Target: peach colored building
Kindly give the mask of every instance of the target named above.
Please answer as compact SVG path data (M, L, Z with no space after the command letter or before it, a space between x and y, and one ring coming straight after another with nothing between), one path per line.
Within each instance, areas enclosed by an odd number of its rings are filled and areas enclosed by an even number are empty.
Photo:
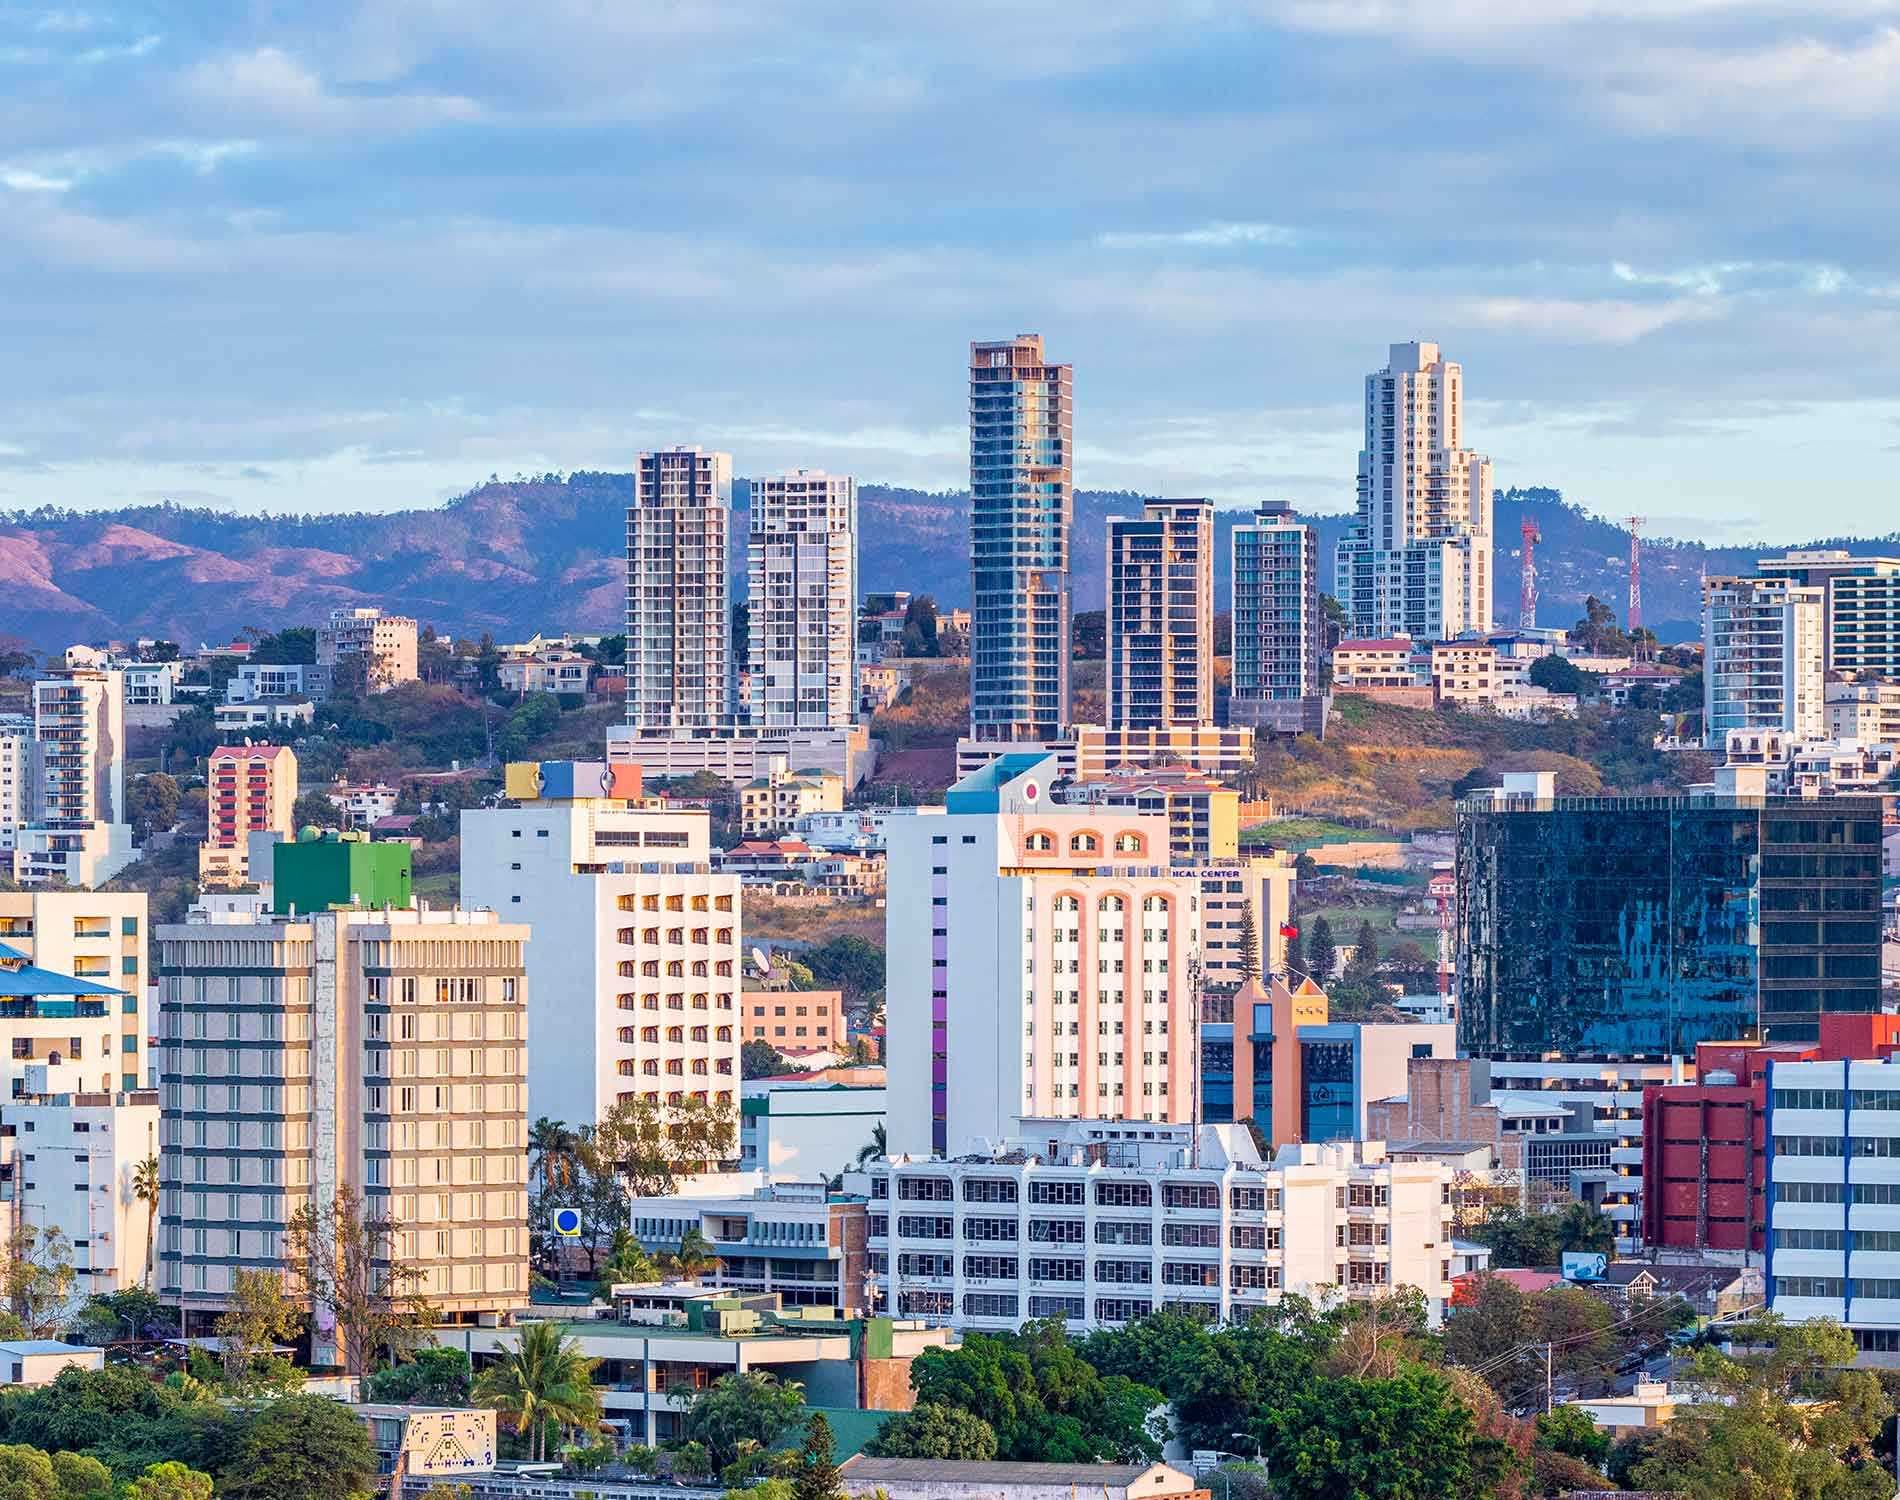
M293 835L292 810L298 794L298 767L294 752L288 746L248 745L215 748L208 759L208 833L199 853L200 884L232 887L249 881L248 841L250 833L275 831L287 838Z
M741 995L743 1018L741 1031L742 1041L762 1040L782 1051L791 1048L820 1048L833 1049L848 1045L841 990L796 991L747 991Z
M887 1060L895 1077L928 1081L896 1092L889 1103L890 1146L894 1152L928 1153L1012 1135L1020 1118L1186 1121L1192 1102L1193 991L1202 973L1202 868L1170 864L1167 815L1054 803L1049 795L1057 761L1043 752L1008 753L949 789L942 814L926 809L887 828Z

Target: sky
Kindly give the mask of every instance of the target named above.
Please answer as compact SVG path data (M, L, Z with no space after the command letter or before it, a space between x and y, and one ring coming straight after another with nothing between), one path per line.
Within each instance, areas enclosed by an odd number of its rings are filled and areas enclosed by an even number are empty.
M1651 532L1737 542L1900 530L1892 473L1900 421L1900 0L1275 0L1274 4L979 0L921 7L863 0L247 0L49 8L0 0L0 508L177 502L279 512L433 505L495 473L629 467L640 449L694 442L731 451L739 475L807 465L925 489L965 484L967 343L1034 330L1075 370L1077 486L1351 508L1362 380L1397 340L1431 338L1466 369L1468 442L1493 456L1499 485L1552 485L1595 512L1647 515Z

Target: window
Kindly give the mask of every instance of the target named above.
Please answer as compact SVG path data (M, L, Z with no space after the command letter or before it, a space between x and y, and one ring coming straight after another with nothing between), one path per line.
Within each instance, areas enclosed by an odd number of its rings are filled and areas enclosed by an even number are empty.
M1149 1184L1142 1182L1101 1182L1096 1185L1095 1199L1097 1206L1136 1207L1149 1207L1151 1203L1151 1192Z
M1084 1200L1084 1184L1079 1181L1032 1181L1029 1186L1029 1203L1037 1204L1081 1205Z

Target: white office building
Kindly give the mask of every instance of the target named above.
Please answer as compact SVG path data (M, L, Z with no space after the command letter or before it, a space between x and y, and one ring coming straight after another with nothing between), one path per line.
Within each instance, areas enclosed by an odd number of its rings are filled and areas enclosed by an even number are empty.
M882 1069L866 1068L810 1076L747 1080L742 1086L739 1163L741 1171L761 1171L774 1181L787 1176L827 1179L860 1162L877 1129L886 1123L887 1095ZM845 1081L860 1076L876 1081Z
M1443 358L1435 342L1392 344L1387 367L1366 377L1364 397L1364 444L1359 458L1357 519L1336 550L1337 592L1357 636L1438 640L1491 629L1493 592L1492 477L1490 460L1464 447L1462 367Z
M748 556L749 648L747 719L752 727L769 731L847 726L856 720L857 493L854 478L802 470L750 481Z
M21 1225L63 1233L70 1249L78 1294L98 1296L149 1283L156 1269L152 1256L154 1212L134 1188L139 1165L158 1156L160 1108L157 1090L24 1095L0 1104L0 1163L11 1191L0 1195L0 1239L9 1239Z
M1900 1366L1900 1063L1872 1061L1773 1062L1768 1069L1766 1278L1768 1309L1792 1321L1831 1318L1851 1330L1865 1365Z
M619 1098L639 1096L657 1104L681 1104L689 1097L738 1109L741 956L739 876L712 872L708 813L642 810L616 798L527 799L518 806L461 813L461 893L464 902L493 908L505 921L529 923L534 936L527 953L533 1044L528 1057L529 1119L544 1116L577 1125L598 1121Z
M627 722L637 730L655 732L729 730L733 720L734 665L730 651L730 595L728 557L732 496L731 455L692 447L639 454L633 502L627 510L627 593L626 636Z
M1250 524L1237 525L1231 537L1233 670L1228 716L1231 724L1297 730L1309 727L1321 694L1322 621L1319 600L1317 539L1312 528L1296 520L1291 507L1282 501L1259 505Z
M1024 1120L1021 1134L977 1155L954 1160L885 1159L868 1166L870 1270L882 1278L882 1302L897 1315L981 1330L1015 1329L1027 1318L1060 1317L1075 1331L1124 1324L1162 1309L1177 1309L1212 1322L1237 1320L1295 1294L1319 1302L1384 1296L1407 1286L1424 1292L1433 1322L1439 1321L1451 1292L1452 1237L1449 1168L1438 1162L1393 1162L1378 1142L1286 1146L1270 1160L1259 1156L1244 1125L1199 1126L1158 1124Z
M1711 750L1724 750L1731 731L1783 729L1798 739L1821 740L1827 738L1826 671L1826 594L1824 588L1791 583L1783 578L1711 578L1705 582L1703 605L1704 683L1704 744Z
M106 882L135 857L125 813L125 711L123 674L88 666L66 666L33 683L35 757L34 800L31 821L17 832L15 870L23 884L41 884L57 879L77 888Z

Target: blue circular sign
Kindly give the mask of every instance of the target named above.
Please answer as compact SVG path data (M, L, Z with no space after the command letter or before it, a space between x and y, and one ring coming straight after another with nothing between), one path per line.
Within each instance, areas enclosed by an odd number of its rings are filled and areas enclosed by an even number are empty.
M581 1224L579 1212L572 1208L561 1208L556 1210L553 1221L555 1230L559 1235L570 1237L579 1236Z

